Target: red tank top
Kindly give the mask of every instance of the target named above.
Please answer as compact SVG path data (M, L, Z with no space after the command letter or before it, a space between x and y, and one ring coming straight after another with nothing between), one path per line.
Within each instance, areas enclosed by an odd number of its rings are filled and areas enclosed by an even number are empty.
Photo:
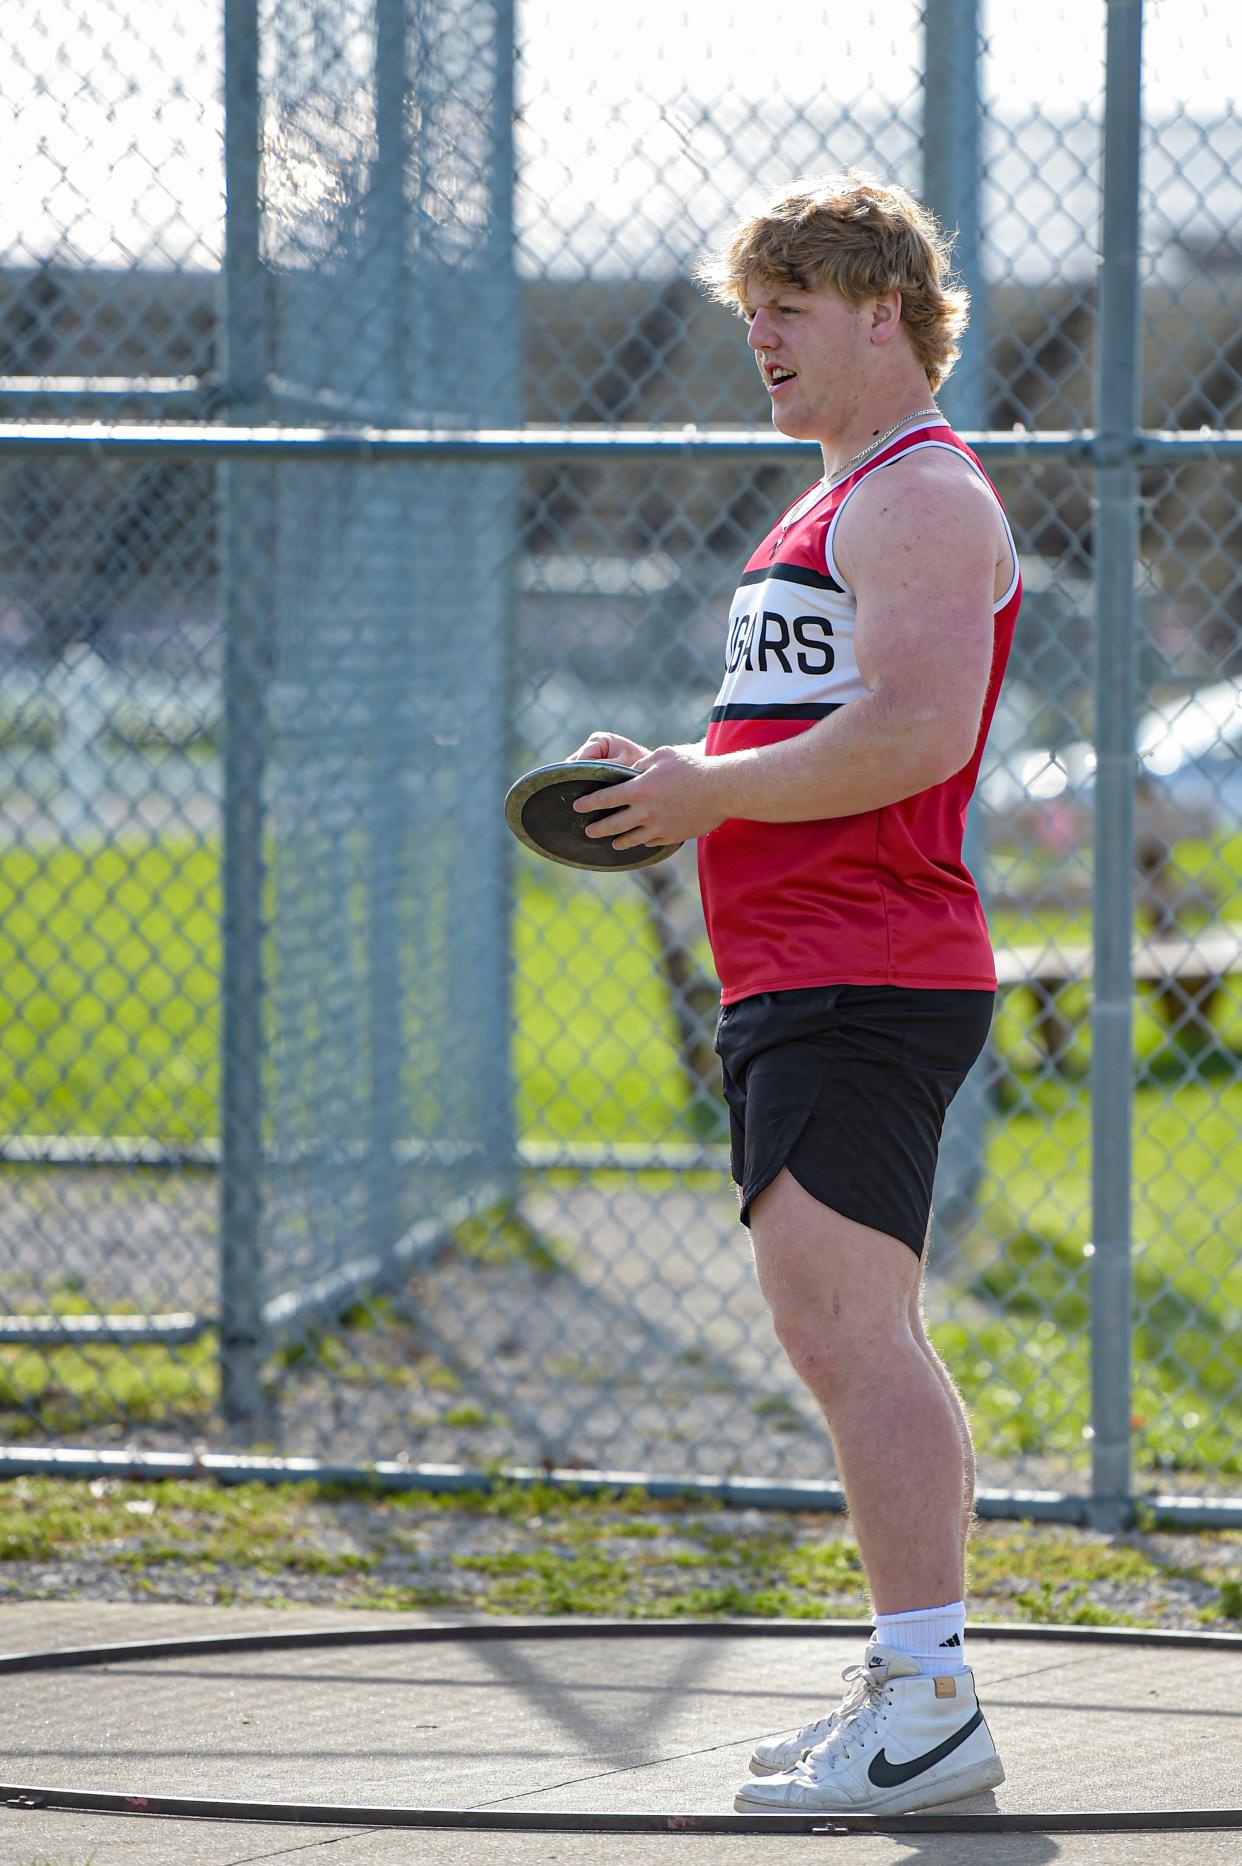
M969 762L948 780L894 804L848 817L784 823L729 819L698 842L699 875L708 935L726 1003L765 991L841 983L995 990L996 976L988 931L975 883L961 856L966 816L1010 649L1022 591L1016 548L1005 519L1014 565L1013 581L994 609L994 648L979 736ZM946 448L961 454L1001 503L977 459L945 422L911 429L830 491L818 482L775 525L747 563L730 612L724 680L712 711L705 746L709 756L786 740L865 693L854 654L855 601L833 556L835 526L851 494L865 478L919 448Z

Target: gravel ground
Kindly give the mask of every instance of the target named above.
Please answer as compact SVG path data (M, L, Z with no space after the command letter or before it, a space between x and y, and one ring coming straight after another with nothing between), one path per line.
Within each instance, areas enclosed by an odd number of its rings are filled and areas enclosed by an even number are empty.
M530 1190L522 1205L532 1244L546 1239L551 1256L523 1248L448 1251L393 1297L361 1304L350 1328L308 1337L302 1351L271 1367L274 1411L258 1431L234 1438L216 1413L214 1349L209 1341L172 1350L110 1351L51 1365L39 1401L6 1400L5 1434L9 1439L105 1448L261 1450L362 1466L381 1458L476 1467L531 1466L681 1474L697 1471L832 1478L830 1454L817 1410L777 1345L728 1188L639 1184L620 1174ZM0 1311L48 1307L48 1264L83 1304L103 1309L130 1301L154 1312L213 1311L217 1186L211 1173L67 1169L58 1173L19 1172L0 1201ZM980 1428L978 1483L989 1489L1080 1491L1087 1484L1088 1446L1007 1450L1003 1432ZM931 1275L925 1293L931 1323L961 1322L975 1350L996 1314L951 1279ZM1147 1468L1136 1445L1139 1487L1162 1492L1237 1489L1228 1473Z
M494 1469L511 1463L674 1471L699 1468L709 1446L712 1468L830 1476L822 1426L775 1346L728 1192L640 1186L620 1180L532 1191L525 1210L536 1236L553 1239L561 1260L450 1253L368 1326L289 1363L281 1378L279 1450L359 1462L401 1456ZM841 1518L655 1504L634 1494L609 1506L550 1493L535 1502L326 1496L309 1486L291 1488L18 1483L0 1486L0 1598L629 1615L865 1616L867 1605L857 1553ZM20 1177L17 1198L0 1202L0 1248L9 1299L28 1307L54 1244L63 1271L109 1302L138 1296L153 1309L210 1303L215 1187L210 1175L104 1172ZM976 1535L972 1611L977 1618L1242 1628L1242 1532L1190 1535L1153 1530L1110 1538L1061 1526L987 1523ZM156 1446L211 1438L207 1397L191 1385L136 1430L118 1394L116 1424L74 1422L68 1442ZM1072 1490L1083 1482L1082 1456L980 1457L981 1485ZM933 1279L928 1309L942 1321L965 1299ZM1202 1488L1202 1473L1160 1472L1159 1489ZM82 1395L52 1393L47 1404L81 1405Z
M708 1617L714 1614L865 1617L867 1602L855 1545L841 1517L653 1504L634 1495L606 1501L510 1492L458 1506L438 1498L317 1494L311 1487L83 1484L20 1480L5 1488L0 1540L0 1600L70 1600L268 1605ZM1111 1536L1057 1525L986 1523L975 1534L971 1612L975 1618L1242 1630L1242 1532L1187 1534L1153 1530Z

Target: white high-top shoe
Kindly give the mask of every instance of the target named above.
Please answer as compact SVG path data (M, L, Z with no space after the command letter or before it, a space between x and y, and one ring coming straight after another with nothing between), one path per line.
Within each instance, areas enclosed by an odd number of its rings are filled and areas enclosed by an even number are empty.
M971 1671L934 1677L923 1673L915 1660L879 1644L871 1644L863 1663L842 1673L850 1687L839 1709L826 1721L824 1732L803 1755L779 1771L746 1780L736 1792L737 1811L899 1813L951 1801L1000 1785L1005 1773L978 1704ZM788 1754L801 1737L820 1726L808 1724L802 1731L758 1745L751 1766Z
M842 1676L851 1682L841 1705L835 1710L795 1730L760 1740L755 1745L749 1765L752 1774L760 1777L790 1771L819 1743L826 1738L854 1699L865 1692L862 1676L863 1666L846 1668Z

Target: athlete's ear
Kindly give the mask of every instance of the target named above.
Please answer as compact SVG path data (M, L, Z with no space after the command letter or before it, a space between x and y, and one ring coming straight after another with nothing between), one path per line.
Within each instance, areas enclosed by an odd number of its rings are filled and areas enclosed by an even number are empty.
M900 327L902 311L902 300L900 291L895 290L872 300L871 341L883 344L889 342Z

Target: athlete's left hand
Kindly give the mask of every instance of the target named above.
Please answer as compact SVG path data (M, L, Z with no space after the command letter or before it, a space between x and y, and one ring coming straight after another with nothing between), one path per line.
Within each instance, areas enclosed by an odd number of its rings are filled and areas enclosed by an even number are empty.
M726 811L717 806L711 764L701 744L656 747L634 765L634 778L622 786L588 792L572 806L581 813L612 811L606 822L589 825L585 833L590 839L611 840L618 849L668 846L705 835L725 820ZM625 803L618 808L619 796L624 795Z

